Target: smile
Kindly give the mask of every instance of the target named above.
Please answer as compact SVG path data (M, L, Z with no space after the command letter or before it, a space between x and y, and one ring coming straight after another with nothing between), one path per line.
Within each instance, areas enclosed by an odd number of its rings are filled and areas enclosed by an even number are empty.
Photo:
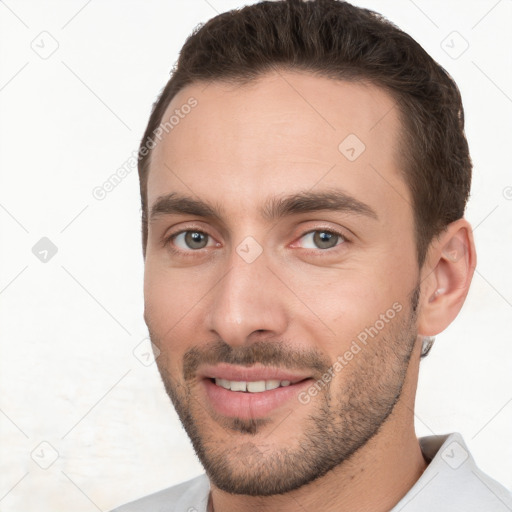
M247 419L266 418L285 406L294 409L299 405L298 394L310 385L313 381L312 376L298 372L258 365L249 367L237 366L222 363L211 367L203 367L199 373L202 399L208 409L221 416L233 418Z

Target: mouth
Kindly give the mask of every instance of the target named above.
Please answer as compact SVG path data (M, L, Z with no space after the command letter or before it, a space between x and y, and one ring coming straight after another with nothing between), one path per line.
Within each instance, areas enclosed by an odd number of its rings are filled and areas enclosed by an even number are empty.
M279 369L259 366L243 367L222 364L211 368L203 368L200 375L206 404L218 414L229 418L250 419L266 418L283 407L294 408L299 404L298 394L314 381L311 376Z

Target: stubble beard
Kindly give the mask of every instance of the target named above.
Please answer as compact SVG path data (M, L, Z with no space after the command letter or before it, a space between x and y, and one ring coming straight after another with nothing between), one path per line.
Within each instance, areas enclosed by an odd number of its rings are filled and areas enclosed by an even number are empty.
M290 492L316 480L348 459L376 435L393 410L400 397L417 336L415 325L419 289L415 289L409 311L391 321L389 329L370 341L353 359L308 405L294 404L293 408L310 407L310 414L302 420L302 427L297 429L293 412L286 411L278 419L246 420L231 418L216 419L215 429L210 425L214 421L194 396L194 387L197 383L186 371L182 381L173 378L166 369L164 357L156 360L166 390L191 441L195 451L212 483L227 493L255 496L268 496ZM215 345L223 348L212 358L218 361L242 363L240 361L277 362L281 345L272 342L260 342L240 348L246 352L239 358L240 350L235 355L228 345L222 342ZM283 446L271 441L273 430L288 429L293 435L293 446ZM311 357L317 363L314 372L321 375L326 362L321 355L313 353ZM211 433L221 424L226 434L222 439ZM285 366L289 358L284 354L278 366ZM152 334L151 339L157 346L161 346ZM262 354L272 354L266 361Z

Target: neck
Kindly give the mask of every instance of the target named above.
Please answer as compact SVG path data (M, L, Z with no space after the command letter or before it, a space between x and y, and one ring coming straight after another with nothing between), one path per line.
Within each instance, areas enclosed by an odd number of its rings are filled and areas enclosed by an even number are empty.
M347 460L322 477L300 488L286 494L263 497L229 494L212 485L209 510L216 512L225 512L236 510L264 512L278 510L282 512L294 512L298 510L321 510L325 512L386 512L393 508L417 481L427 466L414 430L414 402L419 362L415 349L401 395L393 411L376 435Z

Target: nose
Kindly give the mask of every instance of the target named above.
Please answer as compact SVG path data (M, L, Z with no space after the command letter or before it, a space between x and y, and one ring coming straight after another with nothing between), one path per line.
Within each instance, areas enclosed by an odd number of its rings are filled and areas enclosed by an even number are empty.
M207 326L210 332L214 333L227 343L233 346L244 345L261 337L270 338L281 336L286 330L288 323L287 309L283 299L285 295L282 289L282 284L269 264L264 252L254 261L250 262L246 261L234 250L225 267L225 272L209 295L208 311L206 315Z

